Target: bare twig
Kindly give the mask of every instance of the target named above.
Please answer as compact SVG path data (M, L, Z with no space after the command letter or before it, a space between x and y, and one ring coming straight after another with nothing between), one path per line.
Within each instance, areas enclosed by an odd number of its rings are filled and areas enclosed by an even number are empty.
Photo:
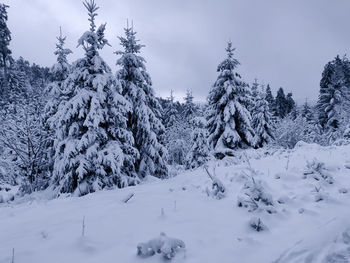
M135 194L134 193L130 193L123 201L125 203L127 203Z

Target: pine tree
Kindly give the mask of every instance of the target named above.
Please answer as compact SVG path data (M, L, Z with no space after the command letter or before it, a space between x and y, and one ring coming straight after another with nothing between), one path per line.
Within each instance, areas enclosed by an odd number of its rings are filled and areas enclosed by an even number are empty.
M209 105L208 107L207 126L209 134L209 144L214 150L217 157L222 158L226 155L232 155L232 150L249 146L254 146L254 132L251 126L251 117L246 105L250 105L249 91L246 84L241 80L240 75L235 72L235 69L239 63L233 56L233 51L232 44L230 41L226 50L227 52L227 57L223 62L219 64L217 69L219 75L210 92L208 98Z
M133 165L138 155L136 149L132 148L133 138L126 126L126 112L130 107L129 103L122 97L119 83L115 81L111 70L99 55L99 51L109 42L104 38L105 23L96 29L95 20L98 8L93 0L87 1L83 2L88 12L90 24L90 30L84 33L78 41L78 46L82 46L85 52L85 56L74 63L72 71L62 85L63 93L70 94L68 98L58 106L58 110L54 117L58 123L55 138L54 182L60 193L68 193L73 192L78 195L83 195L107 187L117 186L122 187L136 183L136 176Z
M302 107L301 113L301 117L305 119L309 122L312 122L314 118L312 110L310 106L307 101L308 100L306 100Z
M271 108L274 102L274 98L272 94L271 88L269 84L267 84L266 90L265 94L266 92L266 99L269 104L270 109Z
M57 57L57 61L50 70L52 77L52 81L47 87L45 91L48 97L48 101L45 107L44 120L46 125L49 126L53 130L55 130L55 122L47 123L51 120L49 120L57 111L58 106L63 99L68 96L63 93L62 87L63 83L67 78L70 72L71 66L68 62L67 56L73 52L69 49L64 48L66 37L62 37L61 27L60 29L60 34L57 38L58 42L56 45L56 49L54 53Z
M150 76L146 70L144 58L138 55L143 47L136 38L136 33L131 26L125 29L125 37L119 37L122 46L125 51L117 51L116 54L122 56L117 60L117 64L120 68L117 73L117 78L121 83L123 91L123 96L131 103L132 107L128 119L128 129L132 132L137 150L139 151L140 155L136 162L136 170L141 178L151 175L161 178L165 178L168 172L165 159L166 155L166 149L163 145L163 136L165 129L161 121L161 115L160 113L161 107L158 101L155 97Z
M251 90L251 94L253 101L256 97L257 98L259 91L258 92L259 86L259 84L257 79L256 77L252 85Z
M165 128L168 128L174 125L176 121L178 112L175 106L174 101L173 90L171 90L171 93L165 106L163 117L164 121L164 124Z
M288 108L286 98L284 91L282 87L280 87L277 93L275 101L276 115L281 118L287 117L286 116L288 112Z
M8 70L9 66L12 61L11 54L12 53L10 49L9 50L9 46L11 39L11 33L8 27L7 26L7 22L8 18L7 11L8 6L4 4L0 4L0 66L3 70L2 83L0 91L0 95L2 95L2 93L7 92L8 78Z
M350 84L349 81L349 68L347 58L341 59L338 55L334 60L326 64L325 68L322 74L322 78L320 84L320 91L319 98L317 103L317 107L319 114L319 120L321 125L327 130L331 129L335 132L340 126L348 120L348 116L350 112L349 101L350 96L349 95Z
M296 105L296 104L292 96L292 92L289 92L286 97L286 113L288 114L293 113L291 112L295 109Z
M255 140L256 146L261 147L269 143L274 139L273 130L271 123L271 115L268 103L266 99L266 95L264 91L260 91L262 92L257 92L254 107L252 111L252 125L254 129L255 133Z
M196 110L195 108L195 104L193 102L194 96L193 98L192 92L191 90L187 90L186 95L184 99L185 101L184 106L183 115L186 119L190 119L192 117Z
M60 34L57 38L58 42L56 45L56 49L54 53L57 57L57 61L50 70L50 73L52 77L52 82L47 86L45 90L45 94L47 98L47 102L44 109L43 120L43 125L48 134L51 139L48 140L46 145L47 151L47 170L52 174L55 151L54 146L54 135L57 128L57 124L56 120L52 117L57 113L58 107L62 102L61 108L63 104L66 99L69 98L69 94L64 94L62 89L63 83L67 78L69 74L72 66L68 63L67 56L73 52L71 50L64 47L66 38L62 36L62 32L60 27Z
M187 168L191 168L192 169L200 166L206 163L210 158L210 150L207 139L207 130L205 129L206 121L205 119L200 117L196 117L191 120L193 128L194 127L195 127L192 133L191 134L191 148L186 158L186 164Z

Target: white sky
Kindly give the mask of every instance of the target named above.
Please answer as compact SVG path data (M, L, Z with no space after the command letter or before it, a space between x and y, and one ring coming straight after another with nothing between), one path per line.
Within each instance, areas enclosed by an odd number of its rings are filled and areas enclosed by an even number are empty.
M325 64L339 54L349 53L350 44L349 21L350 0L216 0L95 0L100 7L97 23L107 22L107 37L113 48L107 47L101 54L114 70L116 58L113 52L120 48L117 36L121 34L127 18L133 19L138 36L146 46L143 50L143 55L147 61L147 66L153 80L154 88L158 96L168 97L172 88L177 98L181 100L187 89L192 89L196 101L204 101L217 75L216 66L225 56L226 43L230 38L236 48L236 55L241 64L237 70L248 83L252 83L256 76L261 83L270 84L274 92L281 86L287 91L292 91L297 101L303 102L307 96L312 102L317 98L321 73ZM82 56L81 48L76 48L77 40L89 26L86 13L81 0L4 0L9 6L9 25L13 38L11 46L15 57L22 56L31 62L50 67L55 62L54 49L57 35L61 25L67 38L67 46L75 53L68 58L72 61Z

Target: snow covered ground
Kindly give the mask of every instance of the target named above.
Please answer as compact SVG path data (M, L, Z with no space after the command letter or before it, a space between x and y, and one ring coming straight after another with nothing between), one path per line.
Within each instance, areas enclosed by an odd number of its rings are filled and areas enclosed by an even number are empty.
M137 244L159 236L164 231L168 236L184 240L187 250L178 254L171 262L207 263L282 262L350 262L350 168L350 146L324 147L299 143L294 150L262 150L241 152L241 156L210 163L209 171L216 174L226 187L226 197L220 200L208 195L206 189L211 187L211 181L202 167L192 171L180 171L176 177L166 180L159 180L152 178L138 186L108 191L102 191L82 197L61 198L49 201L38 197L15 203L1 204L0 209L0 263L10 263L14 247L14 263L116 262L126 263L145 262L165 262L159 254L148 258L141 258L136 255ZM247 208L237 206L238 196L246 197L243 186L252 180L252 175L255 182L260 182L266 193L272 197L274 213L268 213L264 208L249 212ZM266 227L263 231L258 232L251 228L249 222L254 217L260 218ZM122 202L131 193L136 194L126 203ZM82 237L83 219L85 227Z

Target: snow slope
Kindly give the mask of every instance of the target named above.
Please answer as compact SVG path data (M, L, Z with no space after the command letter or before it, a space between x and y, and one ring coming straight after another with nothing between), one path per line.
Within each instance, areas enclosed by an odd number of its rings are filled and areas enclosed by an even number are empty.
M225 263L268 262L350 262L350 169L346 169L346 164L350 164L350 146L324 147L299 143L294 150L262 150L241 152L238 157L210 163L209 172L215 167L215 173L227 189L227 196L220 200L207 195L206 187L211 188L211 181L202 168L192 171L181 171L178 176L167 180L150 179L141 185L129 188L98 192L82 197L61 198L49 201L38 197L14 203L0 205L0 263L10 263L14 247L16 263L114 262L130 263L141 262L165 262L159 254L149 258L139 258L136 254L137 244L159 236L160 232L164 232L169 236L183 240L186 245L186 252L177 255L171 262L205 263L216 262ZM248 174L254 174L255 180L262 180L264 188L272 196L276 213L269 214L265 211L248 212L247 208L237 207L237 197L242 194L242 189ZM330 184L321 178L319 182L309 175L303 179L307 161L311 161L315 158L324 163L327 173L333 177L334 183ZM248 226L251 217L259 217L267 227L267 231L257 232ZM136 193L126 204L122 201L131 193ZM317 187L322 194L323 200L316 202L321 194L314 192ZM82 237L82 224L84 216L85 231Z

